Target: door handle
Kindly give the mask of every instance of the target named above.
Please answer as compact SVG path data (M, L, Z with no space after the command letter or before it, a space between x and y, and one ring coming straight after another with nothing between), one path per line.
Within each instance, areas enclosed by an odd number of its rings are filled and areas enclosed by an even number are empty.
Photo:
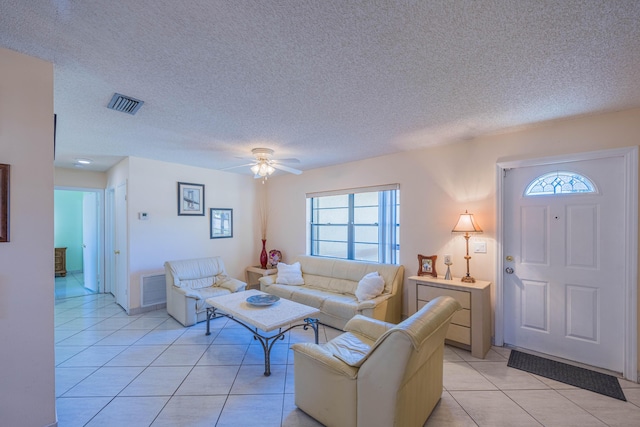
M511 267L507 267L505 270L506 273L508 274L512 274L514 273L514 269Z
M114 253L114 254L119 255L120 253L120 251L119 250L115 250Z

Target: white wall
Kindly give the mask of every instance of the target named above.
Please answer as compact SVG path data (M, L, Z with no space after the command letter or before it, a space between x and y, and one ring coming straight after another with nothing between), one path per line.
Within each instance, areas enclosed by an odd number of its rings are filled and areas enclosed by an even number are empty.
M0 243L0 423L4 426L42 426L55 424L54 339L53 196L53 66L49 63L0 48L0 163L11 164L10 211L10 243Z
M269 246L282 250L284 257L305 252L305 192L350 188L399 182L401 191L400 226L400 263L406 267L405 277L416 275L418 268L417 255L438 255L437 272L444 274L443 255L450 252L453 256L452 274L457 278L465 273L464 250L464 239L451 233L459 214L467 210L473 214L485 233L471 237L470 241L483 240L487 242L488 254L471 254L471 274L478 279L495 281L496 249L496 163L500 161L556 155L638 145L640 141L640 108L621 112L557 121L521 130L455 144L402 153L309 171L299 176L288 175L274 176L267 181L269 207L278 214L270 216ZM405 278L403 312L409 316L414 310L415 290Z
M248 265L256 264L259 251L259 234L255 229L257 210L256 186L250 176L140 158L132 157L128 159L129 276L130 280L129 307L132 311L140 307L140 274L161 270L165 261L199 257L222 256L228 275L244 280L244 270ZM177 211L177 182L205 184L205 216L178 216ZM233 238L210 239L209 208L233 208ZM138 220L139 212L148 212L148 220ZM123 179L110 176L109 185Z

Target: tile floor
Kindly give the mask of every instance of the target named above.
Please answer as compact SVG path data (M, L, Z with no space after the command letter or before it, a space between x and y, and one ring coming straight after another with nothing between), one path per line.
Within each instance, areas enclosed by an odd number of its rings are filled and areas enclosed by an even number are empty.
M128 317L110 295L101 294L56 300L55 336L57 413L60 427L86 426L320 426L317 422L298 409L294 405L293 358L288 345L299 340L312 341L312 332L294 328L283 343L275 344L272 356L272 375L265 378L261 348L244 328L223 318L212 321L212 335L204 336L205 322L189 328L183 327L161 310ZM628 402L624 402L506 367L509 349L493 348L484 360L473 358L469 352L447 346L445 357L443 397L424 426L640 426L640 385L620 380ZM323 326L320 335L321 342L330 339L340 332Z
M55 276L55 299L61 299L94 294L94 292L84 287L84 279L83 272L68 272L66 276Z

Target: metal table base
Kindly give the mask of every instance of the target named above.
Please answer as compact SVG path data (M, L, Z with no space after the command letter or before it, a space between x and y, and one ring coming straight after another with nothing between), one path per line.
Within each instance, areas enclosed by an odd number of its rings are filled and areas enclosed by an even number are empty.
M247 325L233 316L223 312L213 307L207 307L207 316L206 335L210 335L210 319L224 316L243 326L253 334L255 340L258 340L262 346L265 358L265 376L270 376L270 353L274 344L279 340L284 340L285 333L296 327L302 327L305 331L310 327L314 330L315 342L318 345L318 319L314 318L307 318L303 319L304 323L293 325L285 329L279 328L279 332L277 334L270 336L265 336L258 333L258 328L253 328Z

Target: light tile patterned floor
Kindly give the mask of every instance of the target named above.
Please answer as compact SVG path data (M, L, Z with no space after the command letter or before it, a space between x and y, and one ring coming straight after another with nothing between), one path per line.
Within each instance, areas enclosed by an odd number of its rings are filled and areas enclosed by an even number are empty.
M276 344L272 356L272 375L265 378L262 351L246 329L224 318L212 321L212 335L204 336L205 322L186 329L161 310L128 317L110 295L88 295L56 301L56 389L59 426L243 426L320 426L317 422L298 409L294 405L293 356L289 349L290 343L312 340L312 332L299 328L291 331L284 342ZM425 426L634 426L640 424L640 385L621 380L628 402L624 402L506 367L509 349L493 348L484 360L473 358L469 352L447 346L445 354L444 377L445 392ZM322 326L319 340L326 341L340 332Z
M94 294L94 292L84 287L84 277L83 272L79 271L70 272L63 276L55 276L55 299L61 299L79 296Z

